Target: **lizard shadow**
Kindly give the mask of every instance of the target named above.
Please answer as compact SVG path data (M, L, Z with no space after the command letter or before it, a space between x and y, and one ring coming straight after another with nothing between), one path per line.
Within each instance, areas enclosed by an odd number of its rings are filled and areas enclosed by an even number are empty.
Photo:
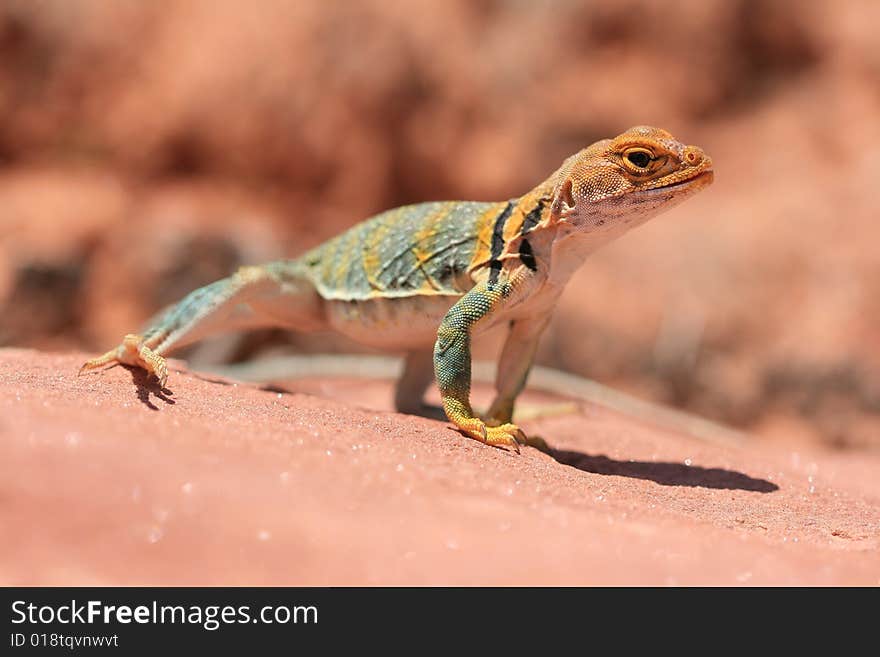
M605 475L614 475L640 479L646 479L665 486L685 486L769 493L779 490L779 486L772 482L759 478L755 478L738 471L721 468L707 468L679 463L667 462L622 461L609 458L603 455L591 455L580 452L550 448L548 453L558 462L590 473Z
M160 409L151 401L151 395L170 405L176 404L175 400L171 399L168 395L174 395L170 389L161 386L156 378L141 368L122 364L121 366L128 370L132 376L132 380L137 390L138 400L148 408L157 411Z

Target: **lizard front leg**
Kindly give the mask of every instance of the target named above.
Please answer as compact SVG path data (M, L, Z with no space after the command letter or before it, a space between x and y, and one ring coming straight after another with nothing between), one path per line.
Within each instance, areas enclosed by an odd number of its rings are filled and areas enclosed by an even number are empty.
M496 426L489 426L474 413L470 403L471 367L471 340L472 332L478 324L485 321L505 303L512 291L511 282L480 283L463 296L446 314L439 327L434 352L434 368L444 410L449 420L465 434L489 445L508 446L519 452L519 440L525 441L525 435L515 424L507 423Z
M540 336L549 322L549 315L534 319L520 319L513 321L498 362L495 383L497 394L487 413L486 418L488 423L498 425L512 422L515 400L525 386L534 358Z
M550 316L546 315L538 318L520 319L513 321L498 362L495 381L497 394L485 417L487 424L491 426L500 426L512 422L516 399L525 386L532 366L540 337L549 322ZM549 447L544 439L530 434L522 442L545 452L549 451Z
M423 399L424 394L434 379L434 372L431 352L427 350L419 350L407 353L404 359L404 368L396 384L394 401L396 410L402 413L442 419L443 413L440 408L425 403Z

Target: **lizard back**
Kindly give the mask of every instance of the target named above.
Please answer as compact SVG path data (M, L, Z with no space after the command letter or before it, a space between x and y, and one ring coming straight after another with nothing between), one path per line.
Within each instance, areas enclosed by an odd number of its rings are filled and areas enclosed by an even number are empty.
M434 295L461 296L474 285L469 273L476 256L489 246L482 243L486 238L484 227L504 207L505 203L451 201L422 203L392 209L366 220L303 255L300 260L319 294L325 299L349 301Z

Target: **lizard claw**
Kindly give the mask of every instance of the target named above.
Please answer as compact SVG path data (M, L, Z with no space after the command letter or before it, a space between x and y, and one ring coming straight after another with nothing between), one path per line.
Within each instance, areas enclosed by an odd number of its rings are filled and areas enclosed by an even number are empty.
M100 356L84 363L79 370L78 375L86 371L96 369L108 364L117 363L141 367L157 378L160 387L164 388L168 377L167 363L165 359L146 345L144 339L138 335L130 334L125 336L122 344Z
M111 350L100 356L87 361L82 365L78 371L77 376L81 376L84 372L96 369L112 363L121 362L118 356L119 348Z
M469 422L460 424L458 428L469 436L487 445L512 448L517 454L521 454L520 444L529 444L525 434L517 425L508 423L497 426L489 426L481 420L474 418Z

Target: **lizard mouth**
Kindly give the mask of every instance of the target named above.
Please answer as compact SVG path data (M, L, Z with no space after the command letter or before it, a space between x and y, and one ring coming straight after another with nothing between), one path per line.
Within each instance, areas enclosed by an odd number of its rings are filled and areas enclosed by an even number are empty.
M702 171L688 178L676 181L666 185L654 187L646 190L641 190L640 194L646 196L661 196L678 193L690 195L706 187L712 183L714 179L714 171L710 168Z
M656 188L657 191L667 190L682 187L689 187L693 186L696 189L704 187L712 183L714 179L714 173L713 169L709 168L692 177L672 183L671 184Z

